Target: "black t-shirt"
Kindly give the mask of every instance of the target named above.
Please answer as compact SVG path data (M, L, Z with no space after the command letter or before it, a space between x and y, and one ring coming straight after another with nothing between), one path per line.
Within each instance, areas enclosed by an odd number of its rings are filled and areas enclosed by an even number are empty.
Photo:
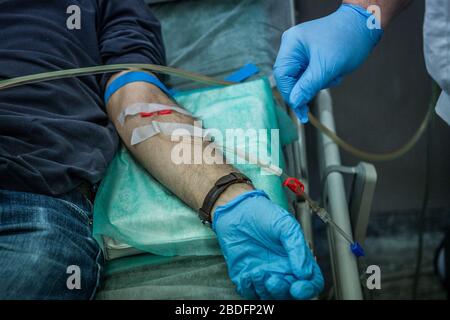
M107 76L85 76L76 78L46 82L0 90L0 189L56 195L71 191L84 181L95 183L101 180L109 163L117 150L119 141L115 129L106 114L102 97ZM128 63L142 63L165 64L165 57L159 23L142 0L44 0L0 0L0 79L11 78L35 73L105 64ZM67 8L74 5L80 9L79 16L76 11Z

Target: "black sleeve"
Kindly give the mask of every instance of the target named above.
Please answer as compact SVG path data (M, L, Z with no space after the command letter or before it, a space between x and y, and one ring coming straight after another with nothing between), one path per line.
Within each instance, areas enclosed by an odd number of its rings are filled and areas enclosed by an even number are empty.
M165 55L160 23L152 13L147 5L141 0L99 0L99 43L103 64L138 63L144 63L161 65L165 65ZM102 80L102 85L105 85L110 75L106 75Z

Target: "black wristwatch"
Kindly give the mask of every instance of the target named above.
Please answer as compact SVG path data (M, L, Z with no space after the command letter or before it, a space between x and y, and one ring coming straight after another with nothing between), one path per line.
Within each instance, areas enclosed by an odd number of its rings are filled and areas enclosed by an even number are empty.
M234 172L221 178L216 182L214 186L209 192L205 198L202 206L199 210L199 214L200 218L204 224L212 224L211 212L217 200L228 187L234 184L245 183L253 186L252 181L246 176L240 173Z

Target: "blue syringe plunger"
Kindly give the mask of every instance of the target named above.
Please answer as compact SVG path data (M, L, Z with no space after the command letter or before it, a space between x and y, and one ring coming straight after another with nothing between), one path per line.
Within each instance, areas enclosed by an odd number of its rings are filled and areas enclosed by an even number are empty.
M351 246L351 250L354 255L358 258L360 257L364 257L365 255L364 249L362 247L358 242L354 242Z

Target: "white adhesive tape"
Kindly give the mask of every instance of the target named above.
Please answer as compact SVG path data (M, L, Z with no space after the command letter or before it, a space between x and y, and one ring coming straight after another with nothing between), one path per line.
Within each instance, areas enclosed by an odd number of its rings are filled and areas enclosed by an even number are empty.
M178 137L187 136L192 137L201 138L206 141L212 141L212 137L201 127L195 127L192 125L179 123L167 122L159 122L155 121L148 125L140 127L134 129L132 134L131 145L133 146L143 142L160 133L172 137Z

